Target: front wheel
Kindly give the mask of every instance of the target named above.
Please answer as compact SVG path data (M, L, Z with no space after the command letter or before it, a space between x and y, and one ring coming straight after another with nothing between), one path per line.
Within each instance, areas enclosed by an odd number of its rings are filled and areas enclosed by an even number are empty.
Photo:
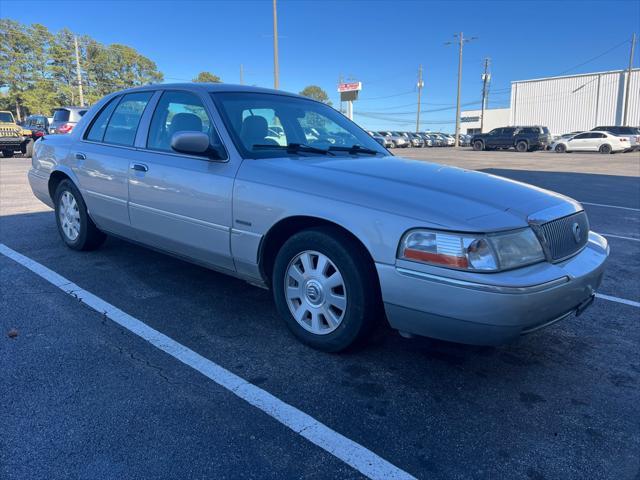
M600 146L599 151L602 154L610 154L612 153L612 149L611 145L607 144L604 144Z
M272 279L273 293L277 309L294 335L305 344L326 352L337 352L347 348L365 337L375 323L378 312L379 287L374 267L361 246L353 239L336 229L328 227L319 227L300 232L289 239L277 254Z
M10 158L14 156L14 152L13 150L5 149L6 150L2 150L2 154L4 158Z
M88 215L86 206L76 186L69 180L62 180L57 188L54 199L55 205L56 220L59 234L66 245L70 248L76 250L92 250L97 248L104 242L106 235L98 229Z
M473 142L473 150L478 151L484 150L483 149L484 145L483 142L478 140Z
M555 151L557 153L565 153L566 151L566 145L562 144L558 144L557 146L556 144Z

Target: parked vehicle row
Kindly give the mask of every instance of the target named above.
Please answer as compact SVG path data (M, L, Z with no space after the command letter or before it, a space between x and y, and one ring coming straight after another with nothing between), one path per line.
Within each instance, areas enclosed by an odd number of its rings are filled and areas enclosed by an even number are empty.
M12 113L8 111L0 111L0 150L5 158L11 157L18 151L24 154L31 153L33 143L31 131L21 126L16 123Z
M493 129L489 133L476 134L471 139L471 146L478 151L483 150L514 149L519 152L526 152L538 150L552 150L558 153L578 151L583 152L593 151L605 154L629 151L640 149L640 128L620 126L598 126L589 131L577 131L553 137L546 126L512 126Z
M425 132L391 131L369 131L368 133L376 139L379 143L387 148L405 148L412 147L416 148L454 146L455 144L455 139L454 135L437 132ZM472 136L464 134L460 134L460 146L468 146Z

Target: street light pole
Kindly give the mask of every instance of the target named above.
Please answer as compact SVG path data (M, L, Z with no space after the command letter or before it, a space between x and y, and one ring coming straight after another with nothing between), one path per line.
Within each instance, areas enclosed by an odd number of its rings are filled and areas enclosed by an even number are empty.
M418 83L417 81L418 96L417 115L416 122L416 133L419 133L420 127L420 121L421 99L421 91L423 87L424 83L422 77L422 66L420 64L418 74Z
M624 105L624 121L623 125L628 127L628 118L629 102L631 82L631 77L633 66L634 53L635 49L636 37L635 31L632 36L631 42L631 46L629 63L626 82L625 96Z
M463 48L464 44L476 39L477 37L464 38L463 32L458 33L453 36L456 37L459 48L458 76L457 89L456 115L455 142L455 146L458 147L459 145L460 127L460 114L461 88L462 70ZM453 42L446 42L445 45L449 45Z
M484 118L487 101L488 91L487 87L490 80L490 75L488 71L490 59L485 57L484 66L484 72L482 76L483 85L482 94L481 117L480 129L480 133L484 133Z
M274 88L277 89L279 88L279 70L278 47L278 41L277 18L277 9L276 0L273 0L273 35L274 57Z

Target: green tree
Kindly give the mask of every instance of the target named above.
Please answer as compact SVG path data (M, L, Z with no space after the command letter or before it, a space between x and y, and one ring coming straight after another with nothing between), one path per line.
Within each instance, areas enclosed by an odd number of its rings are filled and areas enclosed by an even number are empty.
M201 83L222 83L222 81L220 77L210 72L204 71L198 74L192 81L194 82Z
M329 98L326 92L320 87L316 85L309 85L302 90L299 94L313 99L329 105L333 104L329 99Z

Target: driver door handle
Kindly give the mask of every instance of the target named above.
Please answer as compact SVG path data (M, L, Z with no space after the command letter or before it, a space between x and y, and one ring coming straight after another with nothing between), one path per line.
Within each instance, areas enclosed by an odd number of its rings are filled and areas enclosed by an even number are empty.
M75 159L78 160L86 160L86 155L84 153L78 152L75 155Z
M147 172L148 170L148 166L144 164L139 163L135 163L131 165L131 169L136 171L143 172Z

